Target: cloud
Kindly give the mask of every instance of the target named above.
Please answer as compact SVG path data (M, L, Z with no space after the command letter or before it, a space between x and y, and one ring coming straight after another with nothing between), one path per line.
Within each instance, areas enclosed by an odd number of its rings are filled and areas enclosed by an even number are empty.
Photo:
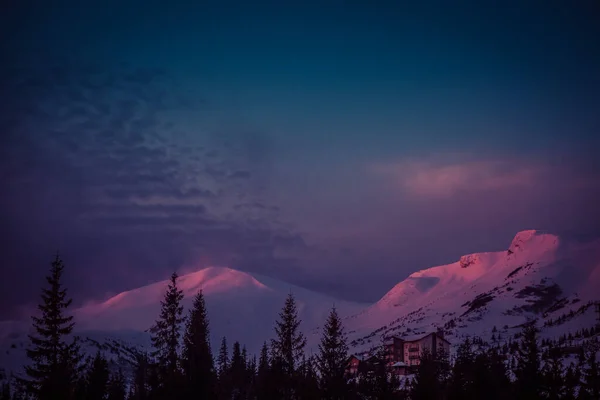
M481 160L449 163L445 162L417 161L411 160L396 163L371 165L370 169L374 172L388 177L409 195L430 198L446 198L458 195L465 192L476 192L502 190L515 190L535 184L545 171L543 166L517 163L513 161L487 161Z

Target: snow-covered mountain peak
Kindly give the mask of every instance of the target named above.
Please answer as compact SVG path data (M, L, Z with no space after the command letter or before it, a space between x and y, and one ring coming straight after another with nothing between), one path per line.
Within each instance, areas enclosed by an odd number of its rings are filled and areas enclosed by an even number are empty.
M178 284L185 297L193 297L201 288L206 295L226 292L232 290L239 290L251 288L269 290L266 286L247 273L224 267L208 267L195 272L185 274L179 277ZM85 318L112 310L127 309L158 304L163 297L170 280L163 280L149 285L120 293L101 303L88 305L76 311L79 318Z
M508 250L513 253L526 251L533 252L537 252L552 251L556 250L559 244L559 238L555 235L546 233L536 230L524 230L516 234L510 245Z
M442 328L451 339L458 340L465 335L482 335L495 326L515 329L529 318L539 318L548 326L555 327L553 320L568 321L572 315L590 319L591 303L598 300L596 287L600 282L600 241L581 243L571 240L560 240L558 236L533 230L520 232L514 237L508 250L464 255L456 262L415 272L396 285L375 304L361 313L348 319L352 332L353 346L368 347L379 340L375 336L392 334L401 335L430 332Z

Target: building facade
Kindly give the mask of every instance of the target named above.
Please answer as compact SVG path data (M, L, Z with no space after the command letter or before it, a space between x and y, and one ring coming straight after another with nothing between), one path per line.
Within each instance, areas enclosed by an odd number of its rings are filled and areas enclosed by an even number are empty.
M406 338L404 344L404 358L403 360L409 367L418 366L421 358L424 352L428 351L435 356L440 352L444 352L448 354L450 350L450 344L440 333L432 333L419 337Z
M410 370L419 365L420 359L425 351L428 351L434 355L442 351L448 354L450 349L450 343L445 339L441 333L430 333L427 334L409 337L400 337L394 336L386 338L383 344L386 350L385 360L384 361L388 369L398 375L404 375L410 372ZM359 355L353 355L349 358L347 372L352 375L356 375L359 371L359 367L365 367L369 360L373 361L375 357L366 353Z

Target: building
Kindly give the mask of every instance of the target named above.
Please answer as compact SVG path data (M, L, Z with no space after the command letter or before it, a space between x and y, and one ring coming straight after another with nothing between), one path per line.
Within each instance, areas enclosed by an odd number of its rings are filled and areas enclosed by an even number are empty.
M444 352L448 355L450 348L450 343L439 333L430 333L423 336L416 336L409 338L404 338L404 353L403 360L409 367L418 366L420 362L420 359L426 349L435 356L439 352Z
M359 366L361 362L363 359L361 356L352 354L349 358L347 367L346 372L348 374L353 376L357 375Z
M396 336L392 336L384 340L384 345L386 349L386 364L390 365L391 364L404 361L404 345L405 341L401 338Z
M418 366L424 351L428 350L434 355L442 351L449 353L450 347L450 343L445 339L441 333L437 332L409 337L404 337L392 336L385 339L383 343L386 350L385 363L388 369L398 375L405 375L410 372L410 369ZM356 375L359 371L359 367L368 369L375 360L375 357L365 353L361 355L353 355L349 358L347 372L352 375Z
M346 371L347 374L353 376L357 375L359 371L359 368L363 368L366 364L370 364L374 357L370 356L367 352L362 354L353 354L349 357L347 366Z

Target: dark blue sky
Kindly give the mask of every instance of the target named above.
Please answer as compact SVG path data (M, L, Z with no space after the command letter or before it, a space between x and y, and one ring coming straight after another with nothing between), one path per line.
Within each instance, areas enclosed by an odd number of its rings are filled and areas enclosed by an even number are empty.
M7 279L0 284L1 316L35 300L51 255L59 248L69 267L69 284L78 303L165 278L173 269L184 271L215 264L263 273L345 298L372 301L412 271L450 261L467 252L503 249L517 230L537 228L572 234L595 234L600 221L600 167L597 154L600 147L600 7L596 1L413 2L266 2L112 1L19 2L2 13L0 100L1 245Z

